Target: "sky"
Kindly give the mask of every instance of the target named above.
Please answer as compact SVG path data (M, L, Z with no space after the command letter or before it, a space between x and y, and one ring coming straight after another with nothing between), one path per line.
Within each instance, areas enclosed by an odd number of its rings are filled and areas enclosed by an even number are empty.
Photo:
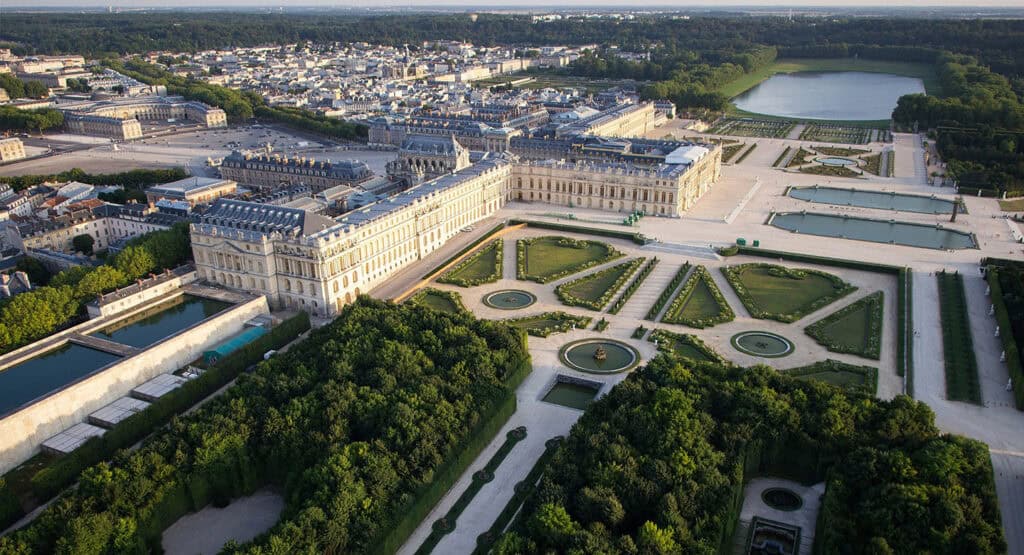
M742 6L875 7L879 6L894 7L1011 7L1024 8L1024 0L641 0L637 2L625 2L621 0L475 0L467 2L456 0L118 0L4 0L0 5L8 8L19 7L66 7L73 8L120 7L124 8L217 7L306 7L310 6L327 7L349 7L366 8L392 6L403 7L465 6L467 8L498 5L551 10L557 6L573 7L588 6L611 8L635 9L645 7L673 7Z

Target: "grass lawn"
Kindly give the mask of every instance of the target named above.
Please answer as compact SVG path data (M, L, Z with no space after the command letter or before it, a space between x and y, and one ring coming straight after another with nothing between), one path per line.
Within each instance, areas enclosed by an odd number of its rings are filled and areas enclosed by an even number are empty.
M679 295L670 305L662 321L669 323L677 323L702 328L733 320L735 315L725 302L721 293L704 267L700 265L690 277L691 283L686 284L680 291Z
M998 201L1001 211L1017 212L1024 211L1024 197L1019 199L1005 200L1000 200Z
M850 390L861 391L874 395L877 389L877 368L866 366L858 366L830 359L807 366L787 370L783 371L797 379L812 381L818 381Z
M582 306L596 310L601 310L636 270L645 259L641 258L617 265L563 284L556 288L556 293L562 302L570 306Z
M417 293L409 299L413 303L444 312L457 313L465 310L461 302L461 298L457 293L428 288Z
M963 401L981 404L982 400L976 360L973 345L962 277L960 274L942 272L937 274L940 305L940 318L943 337L943 348L947 398L956 401Z
M454 267L439 278L437 282L466 286L477 285L497 281L501 276L502 261L500 257L501 251L499 246L502 239L496 239L481 250Z
M830 351L853 354L876 360L880 358L880 352L883 312L883 294L879 291L864 298L812 324L805 329L806 333Z
M592 319L585 316L578 316L562 312L548 312L537 315L505 320L503 322L511 326L525 331L530 335L545 337L553 333L565 332L571 330L574 324L576 329L587 329Z
M814 270L788 268L770 264L753 263L721 268L723 272L741 300L753 317L788 322L792 322L852 292L855 288L834 275Z
M657 339L659 351L668 352L676 356L699 362L724 362L724 359L697 337L689 334L680 334L658 329L651 333L647 340L652 342Z
M567 276L598 264L624 256L610 245L601 242L571 239L553 236L547 236L526 240L520 240L517 245L518 278L544 283Z
M826 58L822 59L806 58L790 59L779 59L769 66L745 75L720 87L717 91L731 98L740 94L778 73L791 73L803 71L855 71L894 74L921 78L927 94L941 96L942 89L932 64L883 61L851 58Z

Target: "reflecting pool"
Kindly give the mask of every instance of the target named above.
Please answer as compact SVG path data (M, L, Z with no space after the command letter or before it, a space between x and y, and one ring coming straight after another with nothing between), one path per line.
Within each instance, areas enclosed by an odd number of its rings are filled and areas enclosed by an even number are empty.
M879 73L859 72L797 72L788 74L777 74L734 98L733 102L741 110L759 114L808 119L835 120L886 120L890 118L899 98L904 95L925 92L923 81L918 78Z
M944 228L940 226L850 217L827 214L795 212L772 215L769 225L796 232L814 235L936 249L955 249L976 248L977 244L972 234Z

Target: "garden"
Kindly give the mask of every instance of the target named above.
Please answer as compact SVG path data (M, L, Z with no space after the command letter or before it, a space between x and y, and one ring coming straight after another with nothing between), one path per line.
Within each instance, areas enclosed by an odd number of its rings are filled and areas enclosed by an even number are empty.
M819 381L851 391L864 393L874 396L877 389L877 368L859 365L855 365L832 359L828 359L806 366L784 370L784 373L799 380Z
M835 143L856 144L866 144L875 137L883 134L874 129L833 124L808 124L800 135L800 140Z
M463 287L468 287L495 282L501 278L503 262L503 240L499 238L492 241L476 253L463 260L441 276L437 282L456 285Z
M851 178L862 177L861 173L850 169L849 167L844 166L824 165L819 163L814 165L805 166L798 169L802 173L826 176Z
M731 321L736 317L705 266L697 266L689 278L670 305L662 321L668 323L685 325L696 328L704 328Z
M679 269L670 282L663 290L650 309L645 317L645 320L655 321L662 309L672 298L672 296L676 289L683 281L691 267L690 263L686 261Z
M517 241L517 279L547 283L624 256L621 252L609 245L598 241L573 239L566 237L545 236Z
M646 279L659 261L657 257L653 257L639 272L634 280L630 283L622 294L607 311L611 314L617 314L626 303L632 295L636 292Z
M937 274L940 306L940 315L944 353L947 399L981 404L982 400L977 365L975 357L962 276L958 273L941 272Z
M868 149L861 149L849 147L839 147L823 145L816 145L812 147L814 151L828 156L849 157L864 154L868 154L872 151Z
M412 304L423 306L444 312L451 313L465 312L466 310L458 293L431 288L425 288L413 295L409 300Z
M555 290L557 296L562 303L569 306L578 306L598 311L602 310L611 300L619 289L624 285L645 260L644 258L637 258L626 262L622 263L559 285Z
M877 291L845 307L806 327L805 332L828 350L834 352L852 354L866 358L878 360L880 356L883 321L883 292Z
M722 267L722 272L752 317L791 323L853 292L856 288L834 275L814 269L792 269L781 266L763 263L750 263Z
M793 121L724 117L716 122L706 133L713 134L750 137L785 138L791 132L795 125Z
M530 335L540 337L547 337L551 334L568 332L574 329L584 329L588 327L592 319L586 316L580 316L558 311L518 318L501 320L506 324L525 331Z
M789 162L786 164L786 168L791 168L801 166L809 163L808 157L814 155L814 152L807 150L802 147L800 147L793 155Z
M656 328L648 337L648 341L655 342L660 351L697 362L706 362L727 363L722 357L697 336L690 334L681 334Z
M738 143L722 147L722 162L726 163L730 162L732 158L736 156L746 145L745 143Z

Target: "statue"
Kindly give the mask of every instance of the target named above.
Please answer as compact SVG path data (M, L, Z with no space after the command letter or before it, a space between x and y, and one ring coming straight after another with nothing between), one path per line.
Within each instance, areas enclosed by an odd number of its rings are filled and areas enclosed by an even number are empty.
M599 345L595 351L593 355L594 360L598 361L602 361L606 360L607 356L607 352L603 347Z

